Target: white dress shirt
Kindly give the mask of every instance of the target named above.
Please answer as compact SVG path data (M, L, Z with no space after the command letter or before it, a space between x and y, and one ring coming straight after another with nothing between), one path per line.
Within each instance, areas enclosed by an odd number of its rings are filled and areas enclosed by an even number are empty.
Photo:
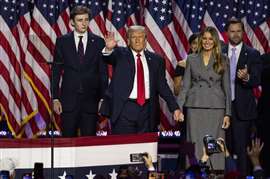
M86 32L82 34L75 31L74 32L74 37L76 49L77 52L78 50L78 46L80 38L78 37L83 36L82 39L83 44L84 48L84 53L85 55L87 44L88 37L88 33L86 30Z
M150 91L149 74L149 70L147 62L145 56L144 51L141 51L140 54L141 55L140 57L143 67L144 77L145 93L145 99L149 99L150 95ZM132 50L133 58L134 56L135 69L135 73L133 85L133 88L129 96L130 99L137 99L137 64L137 55L138 53Z

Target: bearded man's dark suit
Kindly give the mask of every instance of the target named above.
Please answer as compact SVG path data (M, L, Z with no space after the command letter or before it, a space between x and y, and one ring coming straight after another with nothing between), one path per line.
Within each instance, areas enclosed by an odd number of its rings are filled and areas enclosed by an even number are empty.
M247 174L248 166L248 160L246 152L246 148L250 141L251 129L252 126L257 117L257 108L256 99L253 93L253 88L259 86L261 79L261 66L260 55L258 51L250 47L243 43L238 60L236 69L235 90L235 98L232 102L232 109L231 126L228 131L226 137L229 149L235 154L237 154L238 160L237 158L238 170L243 174ZM244 69L246 66L248 71L249 76L249 80L246 82L236 76L239 69ZM228 45L223 48L223 53L228 54Z
M114 128L118 126L118 121L122 114L125 110L125 106L129 101L129 96L133 88L134 79L135 73L135 60L131 49L122 47L118 47L113 50L112 54L103 57L105 62L113 65L114 69L113 76L110 84L108 89L105 94L105 98L100 111L104 116L109 116L112 123L112 131L114 134ZM147 132L156 131L158 123L159 115L158 111L159 105L159 95L166 101L170 111L172 112L179 108L173 95L171 90L168 85L165 76L165 68L163 59L159 56L146 50L144 52L148 67L149 71L149 85L150 91L149 98L147 104L149 107L147 114L149 116L148 123L149 127L143 132ZM134 117L134 114L130 113L128 117L130 119ZM126 129L122 129L124 132L122 133L132 133L132 131L126 131ZM115 133L121 133L121 129L119 130Z
M72 137L76 135L76 128L80 128L81 132L81 135L95 135L96 131L97 114L98 110L98 104L104 93L107 85L107 72L106 65L102 59L102 50L105 44L103 39L89 32L87 36L87 44L83 60L80 60L76 47L74 36L74 32L71 32L57 39L56 42L53 67L53 77L52 81L53 89L53 99L59 99L62 105L63 113L61 114L63 130L63 136L68 137ZM62 70L63 72L61 90L59 90L59 83Z

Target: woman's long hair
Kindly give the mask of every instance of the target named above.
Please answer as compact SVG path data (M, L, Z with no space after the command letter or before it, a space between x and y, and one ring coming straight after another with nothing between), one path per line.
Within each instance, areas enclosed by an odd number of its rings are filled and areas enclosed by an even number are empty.
M222 60L222 53L220 41L219 36L217 31L214 27L208 26L202 31L200 36L199 39L198 52L200 53L204 50L202 46L202 40L204 33L209 32L211 34L214 41L214 46L212 50L212 54L215 60L213 65L214 71L218 74L223 74L225 69L225 65L223 61Z

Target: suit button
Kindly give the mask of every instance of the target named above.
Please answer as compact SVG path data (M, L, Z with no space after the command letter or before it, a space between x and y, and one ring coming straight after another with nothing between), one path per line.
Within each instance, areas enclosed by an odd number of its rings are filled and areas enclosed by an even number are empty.
M209 88L211 88L211 85L209 85Z
M200 89L202 86L203 85L199 85Z

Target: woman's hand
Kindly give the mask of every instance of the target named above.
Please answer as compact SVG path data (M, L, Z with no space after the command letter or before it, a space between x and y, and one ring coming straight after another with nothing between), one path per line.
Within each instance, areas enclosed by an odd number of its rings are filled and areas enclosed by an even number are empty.
M228 129L230 125L230 117L228 116L224 116L222 127L224 129Z
M182 67L186 68L186 60L180 60L179 62L178 60L178 64L181 68Z

